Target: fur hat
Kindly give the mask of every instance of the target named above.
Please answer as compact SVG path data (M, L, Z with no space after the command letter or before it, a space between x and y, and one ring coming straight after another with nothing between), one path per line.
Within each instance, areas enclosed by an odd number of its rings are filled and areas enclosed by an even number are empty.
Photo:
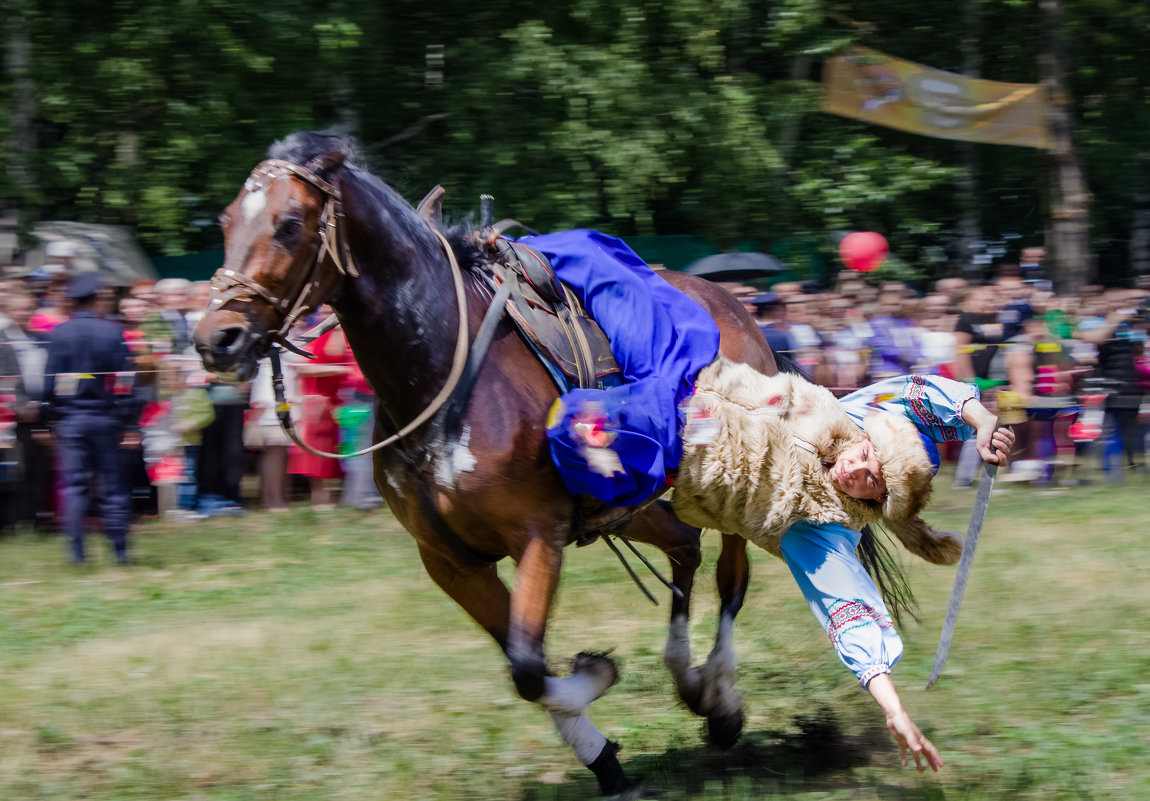
M955 533L935 531L918 517L930 499L934 469L913 422L892 413L878 411L870 414L863 420L863 428L874 446L887 488L887 497L882 506L883 523L910 551L935 564L952 564L958 561L962 551L962 539Z

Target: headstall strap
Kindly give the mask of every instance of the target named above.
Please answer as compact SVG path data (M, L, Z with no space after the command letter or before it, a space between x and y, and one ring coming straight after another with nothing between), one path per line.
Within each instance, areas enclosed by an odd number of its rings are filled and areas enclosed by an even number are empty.
M272 335L272 339L281 343L294 352L312 357L287 343L287 336L297 320L308 308L308 300L320 284L318 273L325 257L329 257L341 275L359 278L359 272L353 260L342 220L342 194L338 188L306 168L281 159L268 159L257 165L251 175L261 175L273 180L290 175L295 176L313 185L326 195L325 205L320 217L318 231L320 246L307 277L293 300L274 296L267 288L250 278L233 270L221 270L213 277L212 288L218 294L213 299L216 309L233 300L249 300L250 294L255 294L269 302L283 316L279 330Z
M342 199L340 190L314 173L303 167L282 159L269 159L260 163L253 169L253 173L257 172L274 179L283 176L277 170L282 170L293 174L312 184L329 196L338 201Z

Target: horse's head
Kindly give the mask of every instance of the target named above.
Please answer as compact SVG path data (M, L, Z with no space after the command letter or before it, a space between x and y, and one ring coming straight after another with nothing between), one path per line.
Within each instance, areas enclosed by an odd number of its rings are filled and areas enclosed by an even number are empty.
M346 273L355 271L346 248L346 233L342 230L341 195L336 185L347 151L329 148L298 163L289 150L283 158L270 158L256 166L233 202L223 212L220 219L225 239L225 262L212 279L212 297L204 316L193 331L193 342L207 369L239 382L253 376L257 362L274 342L283 341L295 323L331 296ZM268 156L276 156L275 146Z

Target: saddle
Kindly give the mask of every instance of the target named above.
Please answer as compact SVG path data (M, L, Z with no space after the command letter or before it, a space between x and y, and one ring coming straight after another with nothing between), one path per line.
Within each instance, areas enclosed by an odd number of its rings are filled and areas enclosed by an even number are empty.
M489 281L511 290L504 308L523 338L536 354L561 393L574 388L602 389L623 384L622 372L611 350L610 341L573 292L558 279L549 260L538 250L503 236L503 231L516 226L532 231L511 219L492 224L490 196L483 196L481 228L476 234L477 243L493 257L487 268ZM625 529L631 520L632 509L608 507L599 500L580 495L575 509L578 546L588 545L596 539ZM442 203L445 192L442 186L436 186L417 204L417 213L434 226L442 228Z
M509 220L494 224L485 218L476 236L478 244L491 256L488 278L498 286L509 282L510 294L505 309L521 334L543 363L561 393L574 388L602 389L623 383L621 371L612 353L609 340L572 291L558 279L550 262L540 251L501 235L502 231L519 224ZM439 224L443 189L437 186L419 204L416 211L434 224Z
M506 311L530 346L544 361L562 393L573 388L602 389L622 383L622 373L611 351L610 342L599 326L588 314L576 294L558 280L548 259L538 250L498 235L489 241L497 259L491 268L499 281L511 281L511 296L506 305Z

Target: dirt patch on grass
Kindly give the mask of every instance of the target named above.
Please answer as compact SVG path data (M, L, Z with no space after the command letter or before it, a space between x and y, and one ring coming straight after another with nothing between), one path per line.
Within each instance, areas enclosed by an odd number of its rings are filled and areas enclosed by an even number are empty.
M44 778L69 778L81 772L93 772L106 771L136 752L148 746L148 742L138 730L91 735L86 734L66 737L41 730L38 749L39 761Z

